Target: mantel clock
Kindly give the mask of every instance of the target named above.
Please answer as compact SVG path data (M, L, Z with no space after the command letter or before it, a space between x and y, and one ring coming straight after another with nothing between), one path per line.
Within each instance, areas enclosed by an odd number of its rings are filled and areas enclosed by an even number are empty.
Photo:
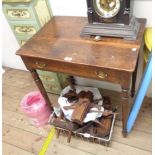
M119 37L127 39L134 40L136 39L139 28L139 24L136 18L132 15L133 5L131 5L130 0L87 0L87 7L88 19L88 23L84 28L81 33L82 36L92 35L95 36L104 36Z

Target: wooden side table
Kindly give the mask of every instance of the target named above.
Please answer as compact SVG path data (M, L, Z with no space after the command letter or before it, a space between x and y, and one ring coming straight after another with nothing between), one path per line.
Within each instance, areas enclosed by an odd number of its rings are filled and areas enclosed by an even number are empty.
M129 108L128 106L130 93L129 93L131 84L132 82L132 92L134 92L136 75L137 70L138 58L140 50L143 46L143 35L145 27L146 19L138 19L141 24L140 29L137 40L133 41L129 41L121 39L115 38L105 38L101 41L97 42L92 39L94 38L84 38L80 37L80 33L83 27L87 22L87 18L83 17L55 17L47 24L33 37L20 49L15 54L20 55L27 68L31 73L37 85L40 90L46 101L50 104L50 100L49 99L38 75L36 69L65 73L78 76L100 80L107 81L114 83L120 84L122 89L121 97L122 107L122 112L123 134L125 137L127 133L126 128L126 123L128 115Z

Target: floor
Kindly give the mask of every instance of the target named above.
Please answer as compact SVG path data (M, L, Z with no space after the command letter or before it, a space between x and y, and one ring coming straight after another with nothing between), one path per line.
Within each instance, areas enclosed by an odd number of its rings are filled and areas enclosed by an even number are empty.
M29 92L37 89L29 72L12 69L7 68L5 73L3 75L3 84L2 82L3 90L3 126L3 137L2 141L3 147L3 155L37 155L41 149L41 148L46 137L51 128L52 127L48 125L43 128L37 128L31 125L29 120L23 115L19 108L19 104L22 98L25 94ZM76 138L72 138L70 144L67 143L67 139L65 136L61 136L58 140L55 136L50 144L45 155L92 155L128 155L151 155L152 149L152 104L150 98L145 98L143 105L133 130L128 136L127 138L123 138L121 132L121 121L117 120L114 129L111 142L109 147L97 144L92 143L87 141L83 141ZM102 90L103 94L108 95L111 97L112 102L117 103L120 94L112 91L108 91ZM50 95L50 97L53 102L57 102L58 95Z

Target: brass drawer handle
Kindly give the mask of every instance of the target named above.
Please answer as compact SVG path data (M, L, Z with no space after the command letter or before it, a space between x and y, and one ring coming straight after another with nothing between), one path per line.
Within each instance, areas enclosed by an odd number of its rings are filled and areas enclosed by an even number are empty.
M37 62L34 64L36 64L38 68L42 68L46 67L46 64L42 62L41 63Z
M103 79L107 77L108 75L105 73L101 71L95 71L95 73L98 77Z

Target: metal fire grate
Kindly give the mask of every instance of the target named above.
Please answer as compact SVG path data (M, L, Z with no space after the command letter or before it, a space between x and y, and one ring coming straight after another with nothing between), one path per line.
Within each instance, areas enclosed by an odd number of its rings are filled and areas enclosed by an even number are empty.
M76 131L72 131L72 136L75 137L76 137L84 141L88 141L94 143L100 144L102 145L109 146L112 136L114 125L116 117L116 114L113 114L110 133L108 136L104 137L98 137L94 136L89 133L85 132L86 133L82 133L78 132L78 134ZM62 128L58 127L55 126L56 129L58 133L58 138L60 134L61 135L68 136L68 135L70 131Z

